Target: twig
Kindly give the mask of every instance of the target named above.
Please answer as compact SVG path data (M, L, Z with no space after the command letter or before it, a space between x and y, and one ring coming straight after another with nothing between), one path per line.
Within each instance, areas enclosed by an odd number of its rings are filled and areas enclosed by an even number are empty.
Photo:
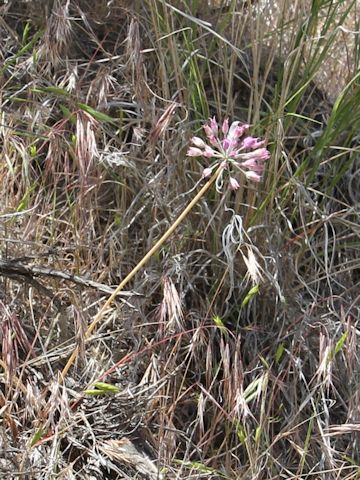
M130 296L139 295L134 292L123 291L115 293L116 290L108 286L80 276L46 267L42 266L31 266L27 265L22 262L23 258L19 259L10 259L6 260L0 259L0 275L11 277L23 277L23 280L32 283L35 279L32 277L41 276L46 276L63 279L85 287L90 287L111 295L119 295L130 297Z

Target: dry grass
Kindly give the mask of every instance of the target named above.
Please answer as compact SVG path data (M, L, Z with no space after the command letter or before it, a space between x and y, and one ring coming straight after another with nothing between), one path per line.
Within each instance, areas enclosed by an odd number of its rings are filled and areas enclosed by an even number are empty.
M358 51L356 2L298 1L291 9L277 1L278 15L267 11L262 2L231 2L161 1L9 0L0 7L0 172L1 310L0 477L12 479L312 479L359 479L360 370L359 365L359 147L360 101ZM191 135L202 135L202 126L210 114L251 123L254 136L266 136L272 153L264 182L258 187L244 182L238 191L219 194L213 188L198 200L188 216L126 286L127 291L105 303L108 297L178 217L201 188L202 160L185 156ZM340 46L336 35L351 29L346 75L334 90L324 79L324 65L336 65Z

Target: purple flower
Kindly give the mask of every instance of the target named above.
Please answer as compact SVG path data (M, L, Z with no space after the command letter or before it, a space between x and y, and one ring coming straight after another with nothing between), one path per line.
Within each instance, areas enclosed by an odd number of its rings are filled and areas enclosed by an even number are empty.
M233 121L230 126L227 117L220 127L214 116L204 127L205 134L209 143L207 143L199 137L194 136L191 141L194 146L188 148L187 155L195 157L202 156L213 160L212 164L204 169L203 174L203 178L209 177L215 168L221 165L222 169L215 183L219 191L224 182L224 175L227 175L229 182L229 188L233 190L238 189L240 185L237 179L233 176L237 169L241 171L248 180L258 183L261 181L263 173L265 169L265 161L270 158L270 153L265 147L265 141L251 136L245 136L249 128L248 124L242 124L238 121Z

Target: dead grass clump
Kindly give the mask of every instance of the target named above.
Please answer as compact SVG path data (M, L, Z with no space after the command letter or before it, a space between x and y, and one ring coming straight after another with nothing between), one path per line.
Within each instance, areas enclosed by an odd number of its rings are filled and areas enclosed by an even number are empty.
M301 1L276 13L261 2L227 2L205 5L194 2L22 1L8 0L0 9L1 194L0 229L1 392L0 470L4 478L190 479L357 478L359 439L359 301L359 212L357 195L359 104L357 56L348 54L349 79L331 93L321 79L332 54L338 50L337 33L350 28L345 10L355 23L354 2ZM203 136L203 122L212 115L251 124L251 135L267 138L272 157L266 162L266 178L259 186L241 181L237 191L208 189L165 243L142 265L141 259L177 219L204 185L201 174L209 159L185 156L191 136ZM134 268L141 266L121 294L115 289Z

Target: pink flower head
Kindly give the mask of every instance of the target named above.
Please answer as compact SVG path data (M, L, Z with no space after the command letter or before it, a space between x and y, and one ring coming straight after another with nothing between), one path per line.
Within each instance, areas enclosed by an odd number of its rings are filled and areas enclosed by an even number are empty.
M237 179L233 177L234 167L245 175L247 179L257 183L261 181L265 167L264 162L270 157L270 153L264 146L266 141L250 136L244 136L249 128L249 124L242 124L238 121L233 121L230 126L227 117L223 122L220 127L214 116L204 127L205 134L207 138L208 143L199 137L195 136L190 140L194 146L188 148L187 156L195 157L202 156L206 158L213 158L212 164L204 169L203 174L203 178L209 177L214 169L220 166L222 170L219 174L216 184L219 190L223 184L223 176L228 177L230 189L234 190L238 189L240 185Z

